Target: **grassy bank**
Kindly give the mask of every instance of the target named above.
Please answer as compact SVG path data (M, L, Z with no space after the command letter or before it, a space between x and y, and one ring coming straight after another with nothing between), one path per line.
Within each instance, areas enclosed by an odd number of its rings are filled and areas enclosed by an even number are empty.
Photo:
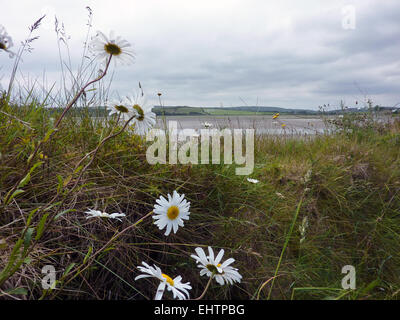
M104 125L83 114L80 119L67 116L49 143L44 143L32 163L38 164L13 198L9 192L26 173L26 165L32 152L51 127L48 112L34 104L17 108L2 101L0 117L0 246L1 298L54 299L152 299L157 285L150 280L133 281L139 273L137 267L143 261L156 264L172 276L180 275L192 285L191 297L198 297L203 291L208 279L200 276L194 260L190 257L196 247L210 246L225 249L225 258L235 257L235 265L243 277L242 282L233 286L221 286L213 282L205 295L205 299L398 299L400 295L400 123L352 128L351 119L342 119L342 130L334 134L299 140L289 136L279 138L259 135L255 142L255 169L251 177L260 180L258 184L249 183L245 177L235 175L235 165L149 165L146 160L146 141L126 130L100 147L92 163L85 159L79 167L78 162L89 152L96 149L100 140L116 130L113 120ZM173 191L182 192L191 203L190 218L178 232L167 237L147 219L123 233L119 233L152 210L156 199ZM44 291L41 286L42 267L52 264L57 272L57 290ZM346 264L356 267L356 290L348 291L341 289L342 269ZM89 208L110 212L123 212L127 215L122 221L103 219L86 219L85 211ZM88 167L76 185L82 166Z

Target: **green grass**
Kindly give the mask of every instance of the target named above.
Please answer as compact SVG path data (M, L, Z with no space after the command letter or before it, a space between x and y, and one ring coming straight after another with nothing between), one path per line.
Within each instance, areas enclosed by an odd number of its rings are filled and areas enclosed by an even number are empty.
M4 293L35 299L152 299L157 285L155 281L133 280L139 273L136 267L143 261L156 264L171 276L182 275L184 282L190 281L193 288L191 297L199 297L208 280L199 276L199 270L190 256L198 245L225 249L225 258L232 257L244 280L238 285L221 287L214 281L205 295L206 299L392 299L400 298L400 126L398 121L392 125L357 128L308 139L284 137L257 136L255 144L255 169L251 177L260 180L260 184L251 184L242 176L235 175L235 165L149 165L145 159L146 142L129 132L125 132L106 143L100 150L76 189L70 191L79 173L72 174L79 160L96 147L112 128L112 119L106 126L84 114L80 119L68 115L50 142L45 143L33 162L43 161L31 174L30 180L20 188L25 192L16 195L7 205L3 200L16 183L24 176L29 156L51 126L47 112L33 103L25 106L9 106L3 100L0 117L0 276L6 265L14 269L0 286L0 297L7 297ZM166 237L148 219L111 241L115 235L151 211L156 199L177 189L191 202L190 219L177 233ZM89 207L108 212L125 212L127 216L122 222L106 220L86 220L84 212ZM42 267L48 264L54 265L57 272L57 290L44 292L41 287ZM352 291L341 290L341 268L346 265L354 265L357 272L357 289ZM309 224L302 244L299 227L305 216ZM42 236L37 236L46 215ZM56 200L49 208L48 203L54 196ZM303 179L311 171L309 182Z

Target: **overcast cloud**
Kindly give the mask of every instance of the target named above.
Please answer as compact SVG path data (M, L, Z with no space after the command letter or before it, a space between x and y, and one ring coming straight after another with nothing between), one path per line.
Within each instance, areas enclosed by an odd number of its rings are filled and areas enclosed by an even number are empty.
M41 38L33 43L34 51L26 56L20 70L26 75L41 78L45 69L48 82L60 81L57 43L53 25L55 13L64 24L67 32L71 37L69 45L73 66L79 63L86 30L87 12L85 7L90 6L93 11L93 35L97 29L107 33L112 29L133 44L136 55L135 65L117 67L112 87L113 92L125 95L136 89L139 80L146 92L148 105L157 104L157 92L162 92L164 105L219 106L256 105L314 109L323 104L337 105L342 98L350 105L367 97L382 105L391 106L400 101L400 2L396 0L360 0L348 1L282 0L278 1L256 0L206 0L124 1L120 0L72 1L19 1L3 1L1 6L2 14L0 24L4 25L14 41L16 50L18 43L26 37L29 25L44 13L48 14L46 23L37 31ZM356 10L356 29L345 30L342 26L342 8L352 4ZM4 52L0 54L2 83L5 88L12 61Z

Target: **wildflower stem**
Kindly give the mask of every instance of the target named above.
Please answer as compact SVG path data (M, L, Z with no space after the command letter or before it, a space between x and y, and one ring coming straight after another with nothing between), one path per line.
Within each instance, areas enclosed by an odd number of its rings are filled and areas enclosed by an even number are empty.
M110 55L107 61L105 69L100 76L95 79L91 81L90 81L80 89L74 97L68 104L65 108L63 112L56 122L53 128L57 128L64 117L65 115L69 110L76 102L83 93L88 86L92 84L101 80L106 74L108 70L112 57L112 55Z
M102 79L106 75L109 65L111 61L112 56L111 54L107 61L106 67L102 74L97 78L89 82L84 86L80 90L71 101L65 108L63 112L54 125L53 131L47 141L49 141L56 131L56 130L67 112L76 102L83 93L86 88L90 85ZM29 157L25 171L21 178L7 194L4 199L3 203L7 205L9 200L11 196L15 191L18 187L22 180L30 170L32 162L35 158L42 145L46 141L41 140L38 144L33 152Z
M100 148L109 140L121 134L126 128L130 122L132 120L137 116L135 115L134 115L127 121L121 129L121 130L113 134L108 135L107 137L102 140L96 148L82 158L75 167L75 171L77 169L86 158L93 154L93 156L87 165L81 171L79 176L74 185L70 191L70 192L74 190L80 181L84 173L94 160Z
M213 271L213 273L209 279L209 280L203 292L198 298L192 300L201 300L205 295L210 285L215 273Z

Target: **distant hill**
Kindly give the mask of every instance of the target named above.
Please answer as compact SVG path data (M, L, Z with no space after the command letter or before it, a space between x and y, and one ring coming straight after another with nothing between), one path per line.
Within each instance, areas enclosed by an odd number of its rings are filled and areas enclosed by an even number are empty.
M167 106L163 107L159 106L154 106L152 111L158 115L224 115L244 115L267 114L279 113L288 114L318 114L319 112L314 110L302 109L289 109L277 107L263 106L249 106L227 107L200 107L178 106Z
M305 109L298 109L264 106L249 106L227 107L201 107L179 106L165 106L167 107L154 106L152 110L156 115L161 116L164 114L167 116L222 116L271 115L277 113L289 115L318 115L323 113L320 111ZM90 107L86 108L80 107L73 107L68 113L78 116L86 114L92 117L104 117L109 113L103 105L98 107ZM337 110L325 111L324 114L331 115L347 113L352 113L367 112L369 108L347 108L344 110ZM371 110L375 112L400 113L400 108L375 106ZM47 108L50 114L60 113L64 110L61 108Z
M300 109L286 108L267 106L249 106L227 107L201 107L179 106L167 106L163 107L159 106L154 106L152 110L157 115L179 116L180 115L194 116L196 115L200 116L205 115L211 116L222 115L254 115L258 114L263 115L267 115L276 113L298 115L317 115L323 113L320 111L305 109ZM343 110L340 109L336 110L324 111L323 114L335 114L350 113L367 112L369 108L347 108ZM393 107L386 107L376 106L371 109L377 112L392 112Z

